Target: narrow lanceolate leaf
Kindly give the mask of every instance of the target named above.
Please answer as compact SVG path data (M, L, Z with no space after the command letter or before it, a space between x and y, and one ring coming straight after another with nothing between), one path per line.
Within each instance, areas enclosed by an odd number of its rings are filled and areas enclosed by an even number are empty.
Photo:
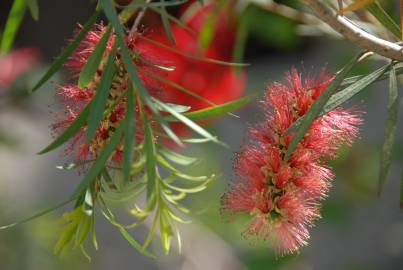
M237 29L235 46L234 48L232 57L234 62L243 62L244 58L245 47L247 43L248 37L248 32L249 28L248 21L249 17L242 14L238 20L238 24ZM238 72L242 69L238 68L237 70Z
M144 8L161 7L176 6L181 5L189 1L190 0L179 0L177 1L173 1L165 2L167 1L158 2L154 2L146 3L148 2L140 3L133 3L126 5L115 5L122 8Z
M8 53L12 46L17 32L19 28L25 13L26 9L26 4L25 0L14 0L13 4L9 13L6 23L5 28L3 32L1 41L0 46L0 53L4 54Z
M67 200L54 206L48 208L44 210L29 217L14 223L2 226L0 226L0 230L8 229L28 222L45 215L58 209L62 207L76 199L78 197L72 197Z
M146 41L150 43L160 47L178 54L189 58L204 62L212 63L221 65L237 67L245 67L250 65L246 63L236 63L228 62L210 58L199 56L192 54L186 53L174 48L174 47L169 46L162 43L146 37L142 35L138 35L137 37Z
M215 24L216 26L217 16L216 12L209 12L200 32L198 41L201 48L203 49L207 49L213 39L216 29Z
M400 23L401 37L400 37L403 41L403 30L402 32L403 26L403 1L401 0L400 1Z
M172 31L170 24L169 19L167 15L168 13L165 8L166 7L161 7L160 10L161 10L160 15L161 13L161 18L165 32L166 32L168 38L173 45L176 45L176 42L174 37ZM165 1L166 0L162 0L161 3L164 3Z
M144 113L143 117L144 125L144 133L145 137L144 140L146 156L146 162L147 184L147 197L150 198L154 192L155 191L156 177L156 148L151 127L149 120L146 114Z
M51 66L48 70L32 89L32 91L36 91L38 89L47 81L61 68L68 58L76 49L80 43L84 38L89 30L91 29L99 15L101 11L97 10L90 18L79 32L75 38L68 47L66 47L63 51L55 60Z
M375 3L367 7L368 11L385 27L393 34L398 38L401 38L401 29L399 26L389 15L382 7L379 3L375 1Z
M135 145L136 131L135 133L136 126L134 102L134 98L132 84L129 82L126 105L126 128L124 134L124 156L123 167L124 183L127 184L129 183L129 179L131 167L133 156L133 149Z
M400 209L403 209L403 170L402 172L401 182L400 195Z
M122 60L132 81L136 87L148 104L148 105L152 105L150 101L150 97L148 93L137 74L136 68L133 62L133 60L130 56L129 50L126 44L125 40L125 36L124 29L122 25L119 20L117 13L110 0L101 0L102 6L105 14L108 19L114 28L116 33L117 39L118 44L121 51Z
M332 80L327 87L312 105L304 116L295 132L289 145L285 157L286 161L292 154L296 148L299 142L304 136L309 129L312 123L320 113L325 105L333 94L337 91L340 85L348 73L351 69L357 62L361 55L355 58L342 69Z
M165 252L165 254L169 254L171 240L173 237L174 236L173 231L168 219L167 214L165 211L161 211L160 214L160 230L161 240L162 246Z
M328 112L341 105L363 90L368 86L378 80L390 67L390 65L387 65L363 77L354 83L342 90L333 95L328 101L319 115L322 115Z
M395 140L396 127L398 115L398 95L397 82L396 75L394 71L394 67L392 66L390 74L389 84L389 88L388 109L387 118L385 128L385 137L383 145L382 150L380 165L379 181L378 190L378 195L380 195L383 189L384 184L388 175L389 170L391 163L391 159L392 151Z
M197 158L189 157L175 152L165 147L162 147L162 145L159 149L159 153L169 160L177 164L185 166L191 165L197 161Z
M97 158L82 180L79 185L74 192L73 195L74 196L81 193L90 187L100 173L104 167L109 158L116 149L121 139L122 134L126 123L122 121L119 126L114 132L114 133L109 141L106 145L102 150Z
M79 76L78 83L79 87L83 88L85 87L93 80L96 73L98 69L104 54L110 34L111 34L111 27L109 26L106 31L103 35L99 42L96 46L93 52L84 66Z
M222 104L218 105L208 108L196 111L185 113L183 115L192 120L198 120L205 119L213 117L217 117L225 115L226 113L234 111L244 106L254 100L256 96L255 95L251 95L249 96L243 97L239 99ZM172 116L168 116L167 119L169 121L179 121L178 119Z
M99 124L103 117L103 114L108 97L112 82L115 74L117 70L115 63L115 53L116 47L114 46L108 58L105 69L103 73L99 83L96 89L96 93L91 106L91 110L89 114L88 122L88 126L87 130L86 137L87 142L91 141L95 134L98 128Z
M116 219L113 214L108 208L102 198L101 196L100 198L102 206L105 208L105 211L102 211L103 214L107 219L110 223L117 227L118 227L119 231L129 244L137 250L148 257L154 258L156 257L147 250L142 250L142 246L132 237L122 224L119 223Z
M358 75L356 76L352 76L345 79L344 79L342 84L340 85L343 87L347 86L361 79L367 75ZM396 75L400 75L403 74L403 67L402 63L398 63L394 65ZM387 71L383 73L376 81L381 81L389 78L389 71ZM380 68L376 70L381 70L385 67L380 67L382 68Z
M50 144L38 153L39 154L43 154L55 149L56 148L60 146L66 142L76 134L78 133L82 126L86 123L87 117L88 117L91 105L92 102L91 102L87 104L87 105L75 119L71 125L61 134Z
M186 125L194 131L200 135L214 142L219 143L218 139L211 134L203 128L182 114L179 113L174 110L166 105L162 102L155 100L157 105L162 109L168 112L174 117Z
M39 11L38 4L37 0L26 0L26 2L30 11L32 18L37 21L39 18Z

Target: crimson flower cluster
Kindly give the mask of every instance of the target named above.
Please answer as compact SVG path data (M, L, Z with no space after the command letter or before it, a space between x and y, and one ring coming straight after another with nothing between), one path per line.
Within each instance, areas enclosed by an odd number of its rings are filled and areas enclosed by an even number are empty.
M333 78L323 72L318 78L308 77L304 80L295 68L286 74L287 84L279 83L274 83L268 87L263 104L267 117L257 128L252 128L250 132L251 140L243 148L239 154L235 163L235 169L239 179L231 184L229 190L223 197L223 210L233 214L249 213L252 219L244 234L256 236L258 239L269 240L278 254L282 254L295 252L302 246L306 245L310 236L308 228L314 225L314 221L320 217L320 201L325 198L328 192L333 174L330 168L326 164L327 159L335 157L338 149L342 144L351 144L358 135L359 131L357 127L362 121L360 112L353 109L338 108L316 119L289 159L285 160L285 154L292 138L293 134L286 132L295 122L305 114L312 104L324 90Z

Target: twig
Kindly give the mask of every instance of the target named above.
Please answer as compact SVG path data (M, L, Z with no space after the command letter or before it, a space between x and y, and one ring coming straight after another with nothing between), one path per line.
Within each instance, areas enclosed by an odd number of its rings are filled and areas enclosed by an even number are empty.
M138 27L141 22L141 21L143 18L147 9L146 5L145 7L143 7L137 16L134 23L133 24L132 29L131 27L130 35L134 37L132 38L135 38L134 35L138 30ZM151 2L151 0L146 0L146 2L147 4Z
M396 60L403 61L403 47L392 42L382 39L371 34L356 26L346 18L337 14L331 9L319 0L305 0L305 2L323 22L327 23L333 29L358 46L368 51L372 51L377 54L387 58Z

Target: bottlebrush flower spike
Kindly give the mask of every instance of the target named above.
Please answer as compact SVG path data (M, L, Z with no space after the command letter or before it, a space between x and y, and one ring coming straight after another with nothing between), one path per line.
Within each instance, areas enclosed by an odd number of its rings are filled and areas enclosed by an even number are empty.
M66 149L66 154L71 153L75 153L77 162L96 158L99 152L108 141L114 131L120 124L125 115L126 107L126 92L128 88L128 75L125 71L118 52L115 58L115 63L118 67L119 71L114 76L109 95L105 112L109 110L108 114L101 122L93 140L89 143L85 141L85 136L86 125L81 129L70 142L70 144ZM104 71L106 61L115 41L115 36L113 33L109 38L103 58L94 77L87 87L82 88L75 84L70 84L59 86L58 91L66 107L66 114L53 125L52 128L57 134L69 127L83 109L93 98L95 94L97 86ZM101 24L96 26L94 29L88 32L85 38L80 44L78 48L68 60L65 65L73 77L78 77L102 36L106 31L106 27ZM142 57L144 61L139 60L135 55L132 60L144 70L162 75L162 70L145 63L152 63L156 65L164 65L163 60L153 57L133 40L128 37L126 38L128 47ZM150 94L157 97L161 90L160 84L140 71L137 73ZM114 152L111 159L115 163L120 164L123 159L123 146L121 143ZM137 142L142 141L143 135L140 121L138 119L137 128Z
M336 151L341 144L351 144L358 135L358 125L362 124L361 113L351 109L338 108L316 119L289 159L285 161L284 157L293 134L286 134L286 130L301 117L305 114L314 101L325 89L333 78L323 73L317 78L307 76L304 80L295 68L286 74L287 84L275 83L269 86L262 106L266 112L266 120L257 127L250 130L251 141L244 146L237 158L235 169L239 180L230 184L229 190L223 197L222 202L224 211L234 214L251 214L251 221L245 233L264 240L269 240L278 254L282 254L296 252L302 246L306 245L309 238L308 227L314 226L314 221L320 217L320 201L326 197L333 174L326 164L326 160L336 156Z

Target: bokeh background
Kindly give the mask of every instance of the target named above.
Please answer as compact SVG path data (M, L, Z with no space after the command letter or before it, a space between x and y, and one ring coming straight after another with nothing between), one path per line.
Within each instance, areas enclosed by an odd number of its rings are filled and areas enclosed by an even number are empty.
M191 154L201 156L203 161L195 170L202 172L217 172L220 176L210 188L185 202L194 212L194 223L182 227L183 249L181 255L174 250L170 256L159 255L157 260L146 258L130 247L114 227L98 216L96 228L100 245L99 252L91 251L92 263L78 251L61 258L54 256L51 250L58 236L58 221L62 210L10 230L0 231L0 270L96 269L101 270L139 269L228 270L246 269L255 270L306 270L310 269L347 270L403 269L403 214L399 208L402 154L402 141L398 133L391 172L381 197L376 196L380 149L383 139L387 99L387 82L380 82L375 84L347 104L357 106L366 112L361 137L352 148L341 150L338 159L330 161L337 175L328 199L324 203L321 218L311 230L312 238L309 245L293 256L278 257L263 243L253 242L240 236L246 221L228 223L220 215L220 198L228 183L234 176L232 170L233 157L244 141L247 128L262 117L257 101L237 112L240 118L227 117L218 120L210 127L221 139L229 144L229 150L212 145L186 149ZM39 91L31 95L26 94L27 90L43 72L71 36L78 22L84 23L93 10L94 4L89 1L76 0L62 1L40 0L40 20L36 22L26 16L16 42L16 47L35 47L41 52L42 64L8 88L0 90L0 225L12 222L62 200L68 196L80 180L80 175L75 171L61 171L55 167L69 161L58 150L43 156L34 154L52 139L49 127L58 109L58 100L53 87L67 78L62 72ZM255 7L248 10L249 26L249 36L245 53L245 62L252 64L247 68L248 80L247 93L257 93L261 98L268 83L281 79L284 72L293 66L318 73L325 65L333 73L356 54L357 49L333 35L323 35L276 14ZM383 60L366 61L353 71L358 74L376 68ZM0 4L0 28L4 27L4 23L12 1L2 0ZM147 229L141 228L132 233L139 239L144 239ZM157 242L155 252L160 253Z

